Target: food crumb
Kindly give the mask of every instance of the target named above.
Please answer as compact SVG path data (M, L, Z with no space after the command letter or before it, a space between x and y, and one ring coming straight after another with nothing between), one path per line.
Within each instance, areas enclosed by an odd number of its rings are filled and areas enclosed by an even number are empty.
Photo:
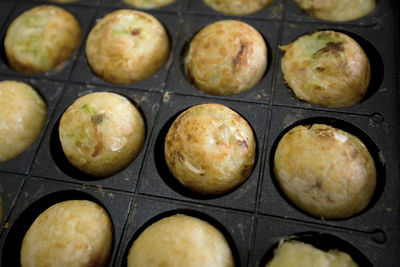
M105 196L105 192L102 187L103 186L97 185L98 189L98 192L104 197Z
M169 101L170 99L170 95L168 91L164 93L163 98L163 102L165 102L165 103Z

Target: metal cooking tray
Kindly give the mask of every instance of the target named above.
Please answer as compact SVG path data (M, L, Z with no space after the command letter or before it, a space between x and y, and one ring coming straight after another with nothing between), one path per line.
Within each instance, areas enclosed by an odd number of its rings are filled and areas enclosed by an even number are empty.
M3 217L1 221L0 250L0 266L19 266L19 253L22 239L27 229L38 215L54 203L69 199L91 199L103 205L109 213L114 226L114 241L110 266L126 266L126 257L132 243L145 227L162 217L177 213L193 215L208 221L223 232L231 246L237 266L264 266L273 253L280 239L291 236L324 249L336 248L349 253L360 266L396 266L400 260L400 190L399 147L397 139L400 135L399 104L399 53L398 2L389 0L379 0L376 9L370 14L360 19L343 23L328 22L317 19L300 10L292 0L276 0L262 11L246 16L226 16L210 9L200 0L177 0L174 4L149 12L163 23L169 34L172 48L169 60L155 75L143 81L126 85L116 85L105 82L92 73L86 60L85 49L86 37L97 19L112 11L129 7L118 0L81 0L72 4L59 5L74 14L80 22L84 33L80 48L60 68L36 75L24 75L14 72L7 63L2 42L0 47L0 80L10 79L27 82L40 92L47 102L48 114L45 128L40 136L30 148L15 158L0 164L0 193L3 199ZM367 145L376 163L378 174L377 190L369 207L359 215L340 221L325 221L311 217L291 205L276 186L271 169L275 148L281 136L296 124L327 123L355 134ZM252 125L257 141L257 151L255 167L249 179L233 192L219 197L201 197L186 190L175 181L165 164L163 152L163 142L169 127L178 114L192 105L211 102L224 104L240 113ZM93 180L69 164L62 152L58 138L58 124L63 111L79 96L96 91L111 91L125 96L138 105L146 122L147 136L145 145L137 158L124 170L109 178ZM277 46L288 44L303 34L322 29L331 29L346 33L358 41L370 59L372 71L371 85L365 99L356 106L339 109L323 108L298 100L284 82L280 66L281 52ZM185 79L182 69L182 51L195 33L207 24L224 19L238 19L253 25L264 37L268 47L268 69L262 80L252 89L239 95L222 97L208 95L196 89ZM0 35L3 41L8 26L20 13L40 4L50 4L45 1L1 0L0 5Z

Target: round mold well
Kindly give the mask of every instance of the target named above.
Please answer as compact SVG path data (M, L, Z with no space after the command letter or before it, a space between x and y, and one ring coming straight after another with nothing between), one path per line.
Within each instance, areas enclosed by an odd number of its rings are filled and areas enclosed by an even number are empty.
M156 222L164 218L179 214L185 215L197 218L202 220L208 223L220 231L225 238L228 243L231 250L235 265L236 266L240 266L240 255L237 247L234 240L231 235L221 223L213 217L202 212L197 211L188 209L176 209L168 211L159 214L153 217L137 229L126 247L123 255L123 259L121 263L123 265L120 267L127 267L127 260L129 252L134 242L140 235L144 230Z
M8 81L22 83L31 87L31 88L39 97L43 102L45 106L45 116L42 127L38 134L24 150L20 151L20 153L6 160L2 161L0 159L0 163L15 159L31 148L41 137L46 127L48 120L50 112L49 113L49 108L48 103L46 98L39 89L38 86L34 85L30 82L28 82L24 80L19 80L17 79L12 78L8 79L0 80L0 84L2 82ZM23 105L21 109L22 111L26 105Z
M63 150L59 136L59 127L60 121L62 116L69 106L65 108L65 109L55 123L51 132L50 139L50 153L52 158L58 169L62 171L65 174L75 179L83 181L90 181L106 179L119 173L128 167L139 155L144 148L146 142L147 136L147 130L148 130L146 118L142 109L134 100L122 94L115 92L109 92L114 93L124 97L128 99L137 109L142 117L144 122L145 132L145 139L143 143L142 147L137 156L126 166L122 170L107 177L97 177L86 173L81 170L72 164L70 162L65 155ZM71 105L78 99L74 99ZM92 93L96 93L101 91L91 92Z
M181 51L179 59L179 63L182 74L187 82L197 90L202 92L208 95L215 95L203 91L197 88L193 79L186 71L185 64L185 59L190 47L192 41L195 36L202 30L206 27L220 21L214 21L207 24L205 24L197 28L193 33L189 35L181 48ZM273 61L272 58L272 52L271 46L262 32L258 30L255 26L248 23L244 21L240 21L247 24L254 28L262 37L266 46L267 50L267 64L266 69L264 73L258 82L251 88L242 92L235 94L231 95L237 95L243 94L255 88L265 78L271 67ZM224 97L224 95L216 95L219 96ZM225 97L229 97L230 95L225 95ZM229 19L224 19L227 20Z
M296 37L290 42L288 44L295 42L300 37L320 31L333 31L342 33L347 35L353 39L358 43L365 53L369 60L370 66L370 72L371 72L369 85L365 94L359 103L352 106L354 107L366 101L378 92L383 81L384 77L384 63L381 55L379 51L368 40L361 36L352 32L340 29L320 28L313 31L305 33ZM308 103L312 105L318 106L317 104L313 104L304 100L301 100L297 98L290 87L285 83L285 85L295 100ZM282 52L281 61L284 53ZM342 108L332 108L335 109L344 109Z
M175 0L169 3L160 5L160 6L151 7L147 7L141 6L143 7L138 6L135 4L129 4L125 1L121 1L124 6L128 8L132 8L140 10L144 12L147 12L160 9L171 6L171 5L175 4L180 1L179 0ZM151 1L146 1L149 2L153 2Z
M153 14L149 13L149 10L139 9L135 11L145 13L152 16L162 25L165 30L166 34L168 38L169 46L169 50L168 55L163 65L150 76L142 80L139 80L128 84L136 83L144 81L149 79L158 74L165 66L169 66L171 63L172 59L171 54L172 56L173 44L173 39L171 34L168 28L165 23L164 23L157 17ZM116 83L111 82L96 74L92 69L88 61L88 59L86 53L86 39L85 42L83 49L84 49L84 54L83 58L84 64L91 74L95 77L106 83L111 84L111 85ZM113 12L109 12L104 14L100 17L97 17L96 21L98 21L104 18L104 17ZM88 33L88 35L89 35L94 27L97 23L96 23L94 24L93 24ZM123 85L125 84L115 84L117 85ZM114 10L117 11L119 10Z
M303 119L285 128L277 138L275 139L270 151L269 166L270 164L270 173L274 186L281 196L288 203L297 210L306 215L315 218L319 219L311 215L296 206L284 193L280 187L275 176L274 169L274 162L275 152L280 141L284 135L296 126L302 125L325 124L342 130L355 136L362 141L373 158L376 170L376 186L372 197L369 203L364 210L349 217L341 219L331 219L328 221L342 221L364 214L375 205L383 193L386 182L386 169L383 155L381 151L372 139L360 129L347 121L329 117L313 117L311 118Z
M52 206L60 202L71 200L86 200L94 202L100 205L107 212L112 224L112 229L114 229L114 224L113 219L105 206L98 199L87 193L73 190L67 190L65 191L60 191L49 194L34 202L25 209L19 216L12 225L4 242L1 263L2 266L20 266L20 252L23 239L27 231L39 215ZM115 234L113 230L113 241L110 252L110 258L114 247Z
M325 251L334 250L338 250L348 254L358 266L369 267L373 267L373 266L369 259L358 249L354 246L348 242L336 236L327 233L315 232L309 231L311 232L305 232L297 233L293 235L283 238L284 241L297 241L312 245L316 248ZM274 257L274 251L279 247L279 242L277 242L268 250L261 260L259 267L265 267L268 262Z
M252 125L248 122L244 116L235 110L231 109L237 113L248 123L252 130L256 145L255 154L255 159L253 164L252 171L249 176L244 182L240 184L228 191L224 193L215 195L209 195L201 194L197 192L191 190L180 183L173 175L169 169L165 159L164 147L165 145L165 139L169 130L173 123L179 115L191 107L187 107L189 108L182 110L173 116L163 125L158 134L155 142L154 149L154 159L157 171L159 175L162 179L166 185L167 185L174 191L183 196L195 199L214 199L223 196L227 195L234 192L250 179L256 165L257 165L259 149L258 146L259 143L256 134Z
M236 17L250 16L264 11L275 2L275 0L271 0L267 1L263 0L262 1L258 0L257 2L261 2L263 6L259 8L254 10L254 9L250 12L246 12L240 11L235 14L231 13L228 12L230 11L220 9L220 8L215 7L210 4L206 3L205 0L200 0L202 1L204 6L207 7L209 13L210 10L220 16L238 16ZM234 1L237 2L233 5L236 5L241 2L243 4L242 5L246 6L246 1ZM223 0L221 1L216 1L214 2L230 3L233 2L228 0Z
M77 15L72 11L68 8L58 5L53 5L60 8L69 13L78 21L80 28L82 32L79 44L69 57L52 68L46 71L26 75L34 75L32 76L42 75L49 76L54 75L65 70L67 66L72 65L72 62L76 60L73 58L77 55L81 45L84 39L84 30L82 27L82 23ZM4 43L7 32L12 22L25 12L29 11L31 9L35 7L33 6L21 11L14 17L12 19L7 25L7 29L5 29L3 34L1 38L0 51L0 61L6 65L8 69L16 73L25 75L25 74L17 71L12 68L10 64L5 51L5 47Z
M358 22L359 24L360 22L364 25L366 23L362 23L363 21L367 19L371 19L371 17L377 15L376 13L377 13L381 6L384 0L375 0L376 5L374 9L370 12L361 17L354 19L350 20L338 21L332 21L319 18L318 18L313 15L309 13L305 10L301 9L300 6L295 3L299 10L305 14L321 22L334 23L341 24L345 23L346 24L353 24ZM374 24L377 22L373 21Z

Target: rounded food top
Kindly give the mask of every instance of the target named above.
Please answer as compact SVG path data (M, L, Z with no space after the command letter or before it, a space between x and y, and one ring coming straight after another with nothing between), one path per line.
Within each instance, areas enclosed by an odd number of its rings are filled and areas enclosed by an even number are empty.
M370 80L370 64L367 56L358 43L348 36L340 32L328 31L320 31L302 36L290 44L280 48L285 52L281 62L282 71L286 82L298 98L317 105L338 108L351 106L360 102L367 91Z
M264 75L267 65L267 47L263 38L258 31L248 24L235 20L224 20L212 24L205 27L195 35L185 55L184 62L185 73L190 82L199 89L207 93L215 95L231 95L240 93L248 90L258 83Z
M56 267L79 266L106 266L108 262L111 250L113 239L113 229L111 220L104 208L96 203L85 200L68 200L56 204L50 207L37 217L26 233L22 243L20 261L22 267L29 267L52 266Z
M339 129L323 124L314 124L310 126L296 126L284 135L280 141L275 152L274 161L274 173L278 183L283 192L293 204L308 213L316 217L326 219L343 219L354 215L365 209L369 203L374 193L376 184L376 170L374 161L365 145L357 137Z
M272 0L203 0L207 5L213 9L219 12L231 15L245 15L257 12L264 8L268 5L274 1Z
M46 104L40 95L29 85L23 82L11 81L2 81L0 84L0 105L1 109L0 116L0 162L8 160L18 155L27 149L37 138L41 132L45 123L47 114L47 109Z
M168 5L176 1L177 0L123 0L123 2L136 8L145 9L152 9Z
M7 31L4 42L5 50L8 61L12 68L19 72L30 74L42 72L52 69L69 58L78 47L81 39L82 33L79 23L73 15L61 8L50 5L41 5L33 8L23 13L12 22Z
M89 34L86 44L86 53L89 64L91 68L95 73L106 81L118 84L125 84L140 81L153 75L166 61L168 57L170 46L168 35L162 24L155 18L149 14L133 10L119 10L108 14L96 24Z
M352 260L351 256L344 252L337 250L333 250L326 251L316 248L309 244L298 241L281 241L278 247L274 252L274 256L272 260L267 263L266 267L283 267L294 266L299 267L322 266L326 266L355 267L359 266Z
M255 158L255 153L256 145L252 130L249 124L238 114L234 111L223 105L217 104L203 104L191 107L179 115L170 127L165 140L165 158L168 166L174 177L182 184L190 190L203 194L208 194L213 195L225 193L235 188L247 180L251 173Z
M114 93L100 92L85 95L77 99L64 113L61 118L59 126L59 135L61 142L62 148L68 160L75 166L86 173L93 176L100 177L106 177L114 174L126 167L135 158L142 148L145 138L145 126L143 118L137 108L126 98Z
M178 266L195 267L206 266L225 267L234 266L233 256L228 243L221 232L207 222L197 218L185 215L178 214L161 219L145 229L134 242L129 252L127 263L127 267L137 267L146 266L150 267L163 266Z
M293 0L298 4L300 8L304 10L310 14L320 19L331 21L348 21L357 19L362 17L370 13L376 6L376 0Z

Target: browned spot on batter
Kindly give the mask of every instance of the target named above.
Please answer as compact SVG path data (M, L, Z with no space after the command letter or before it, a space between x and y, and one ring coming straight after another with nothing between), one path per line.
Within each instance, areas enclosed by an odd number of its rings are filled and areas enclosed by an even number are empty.
M323 89L324 88L318 85L315 85L314 88L316 90L322 91Z
M181 161L184 161L185 159L183 155L183 154L178 151L176 153L178 157Z
M317 180L314 186L314 188L319 189L317 190L322 190L322 184L320 180Z
M177 120L173 123L172 127L173 125L174 130L177 130L179 126L181 123L181 118Z
M335 200L330 197L332 196L328 195L327 196L327 201L330 203L334 204L335 202Z
M91 156L94 157L95 157L100 153L103 148L104 144L103 142L102 135L98 126L99 123L105 118L104 114L100 114L102 115L96 115L92 116L92 121L94 129L96 136L97 142L95 146L94 150ZM103 115L102 117L100 116ZM94 118L95 117L97 118Z
M139 13L136 14L139 18L140 19L147 22L152 22L152 20L146 15Z
M246 43L242 42L241 42L240 46L241 45L240 49L236 55L233 59L233 66L234 70L239 64L240 66L242 59L242 55L244 54L245 46L246 48Z
M238 140L238 144L240 147L244 147L248 148L248 142L247 144L246 140Z
M355 148L351 153L351 157L354 159L358 158L359 157L359 153Z
M207 50L208 49L210 48L210 42L207 42L203 44L203 49Z
M325 69L325 67L322 67L320 66L315 69L318 71L323 72Z
M331 42L327 43L328 50L329 49L333 51L344 51L344 49L343 42Z
M141 29L140 28L136 28L132 30L131 33L133 36L138 35L141 33Z
M328 42L325 47L322 48L315 52L312 56L313 59L319 59L317 58L324 54L329 54L336 57L340 56L340 52L343 52L344 50L343 42Z
M98 266L102 263L100 254L98 253L94 254L93 254L90 259L88 265L88 267L93 267Z
M171 160L169 163L169 165L173 168L175 168L175 164L176 166L175 161Z
M318 34L318 38L323 38L330 37L332 34L332 32L328 31L323 31ZM311 35L313 34L315 33L311 33Z
M166 144L167 142L167 146L171 147L172 145L172 143L170 139L167 139Z
M316 129L314 130L316 135L320 138L326 139L330 139L334 138L334 136L332 132L328 129Z
M99 115L95 115L91 116L91 119L94 124L98 125L105 119L105 115L103 114L97 114Z
M248 174L250 169L252 168L252 165L245 164L243 167L243 169L241 171L242 176L244 176Z
M343 42L328 42L325 47L319 50L319 51L323 53L334 52L339 52L344 51Z

